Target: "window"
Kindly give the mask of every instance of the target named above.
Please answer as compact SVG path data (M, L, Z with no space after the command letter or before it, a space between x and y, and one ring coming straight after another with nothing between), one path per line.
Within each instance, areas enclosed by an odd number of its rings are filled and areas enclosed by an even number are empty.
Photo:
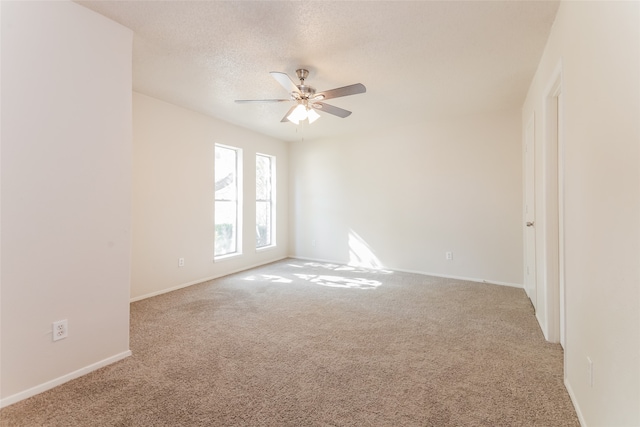
M256 247L261 248L275 245L275 157L261 154L256 154Z
M241 219L241 187L240 183L241 171L241 150L236 148L216 144L215 150L215 244L214 257L241 253L240 241Z

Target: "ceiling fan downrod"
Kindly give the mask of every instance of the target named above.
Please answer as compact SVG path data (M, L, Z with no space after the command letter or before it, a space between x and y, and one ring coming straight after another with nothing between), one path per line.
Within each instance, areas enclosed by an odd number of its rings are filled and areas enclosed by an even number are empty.
M309 71L305 69L297 69L296 72L296 74L299 80L301 81L301 85L304 85L304 80L308 77Z
M310 72L305 69L296 69L296 75L300 81L300 85L296 85L300 92L301 97L303 100L307 100L311 98L315 95L315 88L304 84L305 80ZM296 93L293 93L292 96L296 97Z

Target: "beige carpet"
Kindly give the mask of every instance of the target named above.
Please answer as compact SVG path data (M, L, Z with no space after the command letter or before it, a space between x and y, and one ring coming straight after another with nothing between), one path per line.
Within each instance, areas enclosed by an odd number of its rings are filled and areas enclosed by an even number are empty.
M1 426L579 426L578 421L562 380L562 349L544 341L529 302L521 289L394 272L378 272L290 259L142 301L131 305L131 348L134 356L0 411Z

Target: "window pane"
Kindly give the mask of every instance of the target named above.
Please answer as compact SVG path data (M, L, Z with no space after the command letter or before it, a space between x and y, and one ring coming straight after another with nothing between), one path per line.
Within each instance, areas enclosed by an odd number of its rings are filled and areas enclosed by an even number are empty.
M215 231L214 256L219 256L240 253L241 249L240 237L241 233L241 218L240 214L242 209L240 188L241 182L241 150L216 144L214 169L215 179Z
M274 245L275 241L274 236L274 224L275 214L274 210L275 196L273 189L274 182L275 158L271 156L258 154L256 156L256 247L259 248L267 246Z
M216 160L215 163L215 200L237 200L237 195L236 173L237 169L237 155L236 150L218 146L216 146L215 151Z
M256 229L257 237L256 246L259 247L267 246L271 244L271 203L268 201L265 202L261 201L256 201Z
M271 184L271 158L266 156L258 155L256 157L256 200L270 200Z
M236 201L215 201L215 256L222 255L236 252L237 209Z

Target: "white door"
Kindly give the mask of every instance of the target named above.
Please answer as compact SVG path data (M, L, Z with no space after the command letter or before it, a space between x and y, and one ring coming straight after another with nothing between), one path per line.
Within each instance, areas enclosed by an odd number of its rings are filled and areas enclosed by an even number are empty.
M535 207L535 118L533 115L527 125L525 132L525 210L524 220L525 232L525 290L535 310L537 308L536 293L536 264Z

